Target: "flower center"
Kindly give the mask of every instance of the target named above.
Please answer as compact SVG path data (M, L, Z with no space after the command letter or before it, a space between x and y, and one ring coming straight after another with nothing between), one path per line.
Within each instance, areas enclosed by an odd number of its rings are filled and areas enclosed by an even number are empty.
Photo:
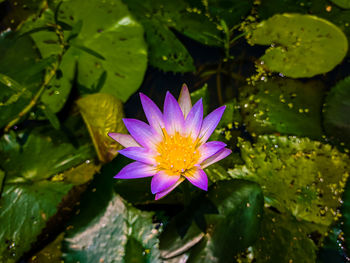
M169 136L163 128L164 137L163 141L159 143L157 147L158 153L156 160L158 164L158 169L167 171L174 174L180 174L193 167L198 162L200 155L199 151L197 149L198 143L189 137L184 137L176 132L173 136Z

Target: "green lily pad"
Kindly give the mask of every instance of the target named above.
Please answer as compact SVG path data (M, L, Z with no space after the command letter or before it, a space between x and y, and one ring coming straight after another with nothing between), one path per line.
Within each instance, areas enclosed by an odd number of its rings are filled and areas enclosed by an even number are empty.
M280 211L290 213L298 219L315 224L320 234L324 234L330 224L341 217L338 209L342 202L341 197L348 176L350 161L348 156L339 152L338 150L329 145L303 138L291 137L280 137L271 135L269 136L259 136L256 144L251 145L249 142L243 141L240 146L242 157L245 162L244 166L236 168L228 172L235 178L241 178L251 180L259 183L264 191L265 198L265 202L275 207Z
M326 104L323 111L324 117L324 126L326 131L331 137L339 142L345 143L350 146L350 118L349 114L350 110L350 76L341 81L336 84L336 86L332 88L326 98Z
M76 23L82 20L82 27L78 36L73 42L75 47L82 46L96 52L105 58L104 60L90 54L81 49L78 60L78 80L79 84L87 88L91 88L97 81L103 72L106 71L107 75L106 81L100 91L114 95L122 101L126 101L132 93L138 89L142 81L147 65L147 52L146 45L143 39L143 29L141 25L135 21L128 11L127 7L120 1L91 1L73 0L75 1L63 2L60 8L59 19L68 24Z
M110 138L107 133L111 132L126 133L126 130L122 120L124 114L123 111L123 106L120 100L118 100L114 95L99 93L97 94L92 94L78 100L77 104L89 131L99 158L103 162L109 162L117 155L117 151L121 149L120 144Z
M143 79L147 64L147 52L143 37L143 29L130 15L124 4L120 1L111 1L102 3L95 1L84 2L84 8L80 8L83 1L76 0L68 2L63 2L60 8L58 19L72 27L71 31L64 31L64 40L69 42L69 49L63 57L60 66L59 73L42 96L42 101L51 108L53 112L59 111L63 106L71 89L76 66L78 73L77 81L82 92L87 90L91 93L96 92L96 85L103 74L107 75L104 82L98 91L111 94L124 101L138 89ZM55 33L44 30L31 34L44 57L49 55L61 53L61 49ZM22 32L27 32L32 29L44 27L50 23L54 23L54 11L49 9L38 19L31 19L22 27ZM93 17L90 13L94 13Z
M287 76L295 78L306 77L310 77L330 71L344 59L348 49L348 42L346 37L342 31L336 26L328 21L315 16L298 14L278 14L260 23L253 29L249 40L251 44L272 45L261 58L262 63L272 72L279 72ZM317 63L314 62L317 57Z
M115 160L103 168L100 175L92 182L91 186L83 197L79 209L80 213L72 218L68 225L70 230L66 231L65 238L63 244L63 258L65 262L85 262L88 260L94 262L129 262L128 260L132 259L136 262L159 262L158 240L157 238L158 232L152 222L153 213L147 212L143 212L126 203L120 196L115 194L113 190L113 176L117 169L121 169L123 165L118 157Z
M41 233L42 229L46 227L46 223L57 211L57 207L63 198L73 186L71 185L59 182L43 181L32 183L8 184L6 182L2 196L0 200L0 224L7 227L1 227L0 232L0 262L14 263L26 252L31 248L31 244L36 241L37 236Z
M68 141L62 133L58 132L46 132L42 129L37 129L27 134L23 134L24 138L27 136L25 143L21 145L16 138L16 134L13 133L4 135L0 141L0 163L7 175L6 183L27 182L31 182L46 179L56 174L79 164L95 156L94 153L90 145L83 145L77 149L71 144Z
M299 262L312 263L316 262L316 254L317 248L315 244L307 235L305 231L309 231L298 220L287 214L281 214L274 212L269 209L264 209L264 214L261 226L261 233L259 239L253 246L251 258L257 262L269 262L273 263L288 262Z
M322 134L321 119L321 111L323 100L324 86L322 82L314 81L303 82L291 79L280 79L270 79L266 82L262 81L258 82L255 86L247 86L243 87L240 93L240 102L242 113L244 117L244 121L247 126L247 130L252 134L277 133L301 136L307 136L313 138L321 138Z
M331 0L332 2L342 8L346 9L350 9L350 1L348 0Z
M263 205L263 197L259 186L243 180L220 181L211 188L208 194L208 198L201 197L193 202L185 211L174 218L164 231L160 237L160 248L163 259L169 259L177 256L180 257L184 253L188 253L188 262L226 262L228 258L232 258L239 252L245 249L255 241L258 235ZM182 236L184 229L187 232ZM205 229L203 233L203 225Z
M184 1L166 1L160 0L154 1L149 0L145 1L133 0L124 1L135 16L143 25L145 29L146 38L149 48L149 58L150 64L164 71L185 72L194 71L193 59L180 41L170 29L173 28L189 37L194 39L206 45L213 45L222 46L220 32L217 27L203 12L192 9L190 5Z

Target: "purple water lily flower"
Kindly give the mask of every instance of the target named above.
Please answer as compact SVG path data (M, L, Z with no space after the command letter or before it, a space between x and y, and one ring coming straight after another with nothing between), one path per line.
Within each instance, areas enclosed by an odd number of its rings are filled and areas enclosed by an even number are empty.
M203 110L202 99L198 100L196 104L192 107L190 96L187 86L183 85L178 102L169 91L167 92L164 104L164 109L163 114L153 101L144 94L140 93L141 102L149 125L137 119L123 119L124 123L130 134L110 133L108 135L126 148L119 151L119 153L136 161L124 167L114 178L121 179L132 179L153 176L151 183L151 190L157 200L168 194L186 179L195 186L203 190L207 191L208 187L208 179L203 169L227 156L231 153L230 149L225 148L226 144L219 141L207 141L217 126L222 116L226 106L219 107L203 119Z

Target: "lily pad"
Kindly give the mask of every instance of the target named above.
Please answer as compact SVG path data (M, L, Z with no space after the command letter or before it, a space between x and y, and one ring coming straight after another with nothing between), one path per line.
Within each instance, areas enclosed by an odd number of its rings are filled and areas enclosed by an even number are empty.
M90 145L84 145L77 149L71 144L67 140L63 134L59 132L55 133L49 132L45 133L43 129L38 129L33 131L28 134L22 134L22 138L26 141L22 144L19 142L14 133L4 135L0 141L0 163L6 174L6 183L28 182L39 181L48 178L56 174L79 164L95 156L94 153Z
M258 82L255 86L247 86L243 87L240 93L240 103L241 109L247 129L252 134L264 134L277 132L283 134L302 136L306 136L320 139L322 135L321 118L321 112L323 101L324 86L322 82L316 81L301 82L297 80L277 78L278 79L270 79L266 82L262 81Z
M193 59L181 42L171 30L173 28L189 37L206 45L213 45L222 46L221 37L221 32L217 28L216 24L211 21L205 14L197 9L193 9L189 4L182 0L177 1L149 0L145 1L133 0L124 1L138 20L144 25L146 38L149 48L149 60L151 65L159 68L165 71L182 72L194 71Z
M80 111L88 128L99 158L103 162L110 162L117 154L117 150L121 149L120 144L110 138L107 133L111 132L126 133L126 129L122 121L123 115L123 106L120 100L118 100L114 95L99 93L97 94L92 94L78 100L77 103Z
M78 63L78 83L83 86L91 89L98 80L103 72L107 71L107 78L100 92L111 94L125 102L139 87L142 81L147 65L147 48L143 38L143 28L130 14L127 8L120 0L114 1L93 1L73 0L75 1L63 2L60 8L59 19L68 24L73 24L82 21L82 27L78 36L73 42L75 47L84 47L79 54ZM106 59L103 60L84 51L84 48L94 51Z
M43 102L51 107L54 112L60 111L71 89L76 67L78 72L77 76L78 86L83 92L90 89L90 93L96 92L95 87L102 75L106 74L105 81L98 91L111 94L124 101L140 87L147 65L147 51L143 36L143 28L130 15L125 5L120 1L109 1L102 3L95 1L86 2L77 0L62 3L58 15L59 21L71 26L71 31L64 31L64 41L68 42L69 48L62 59L59 71L42 98ZM44 57L62 52L55 33L44 30L31 34ZM54 22L54 10L47 9L40 18L28 20L22 29L26 33L30 29L40 28Z
M238 167L228 172L235 178L241 178L251 180L259 183L263 189L266 203L276 208L280 211L292 214L297 219L312 223L318 228L318 232L323 236L329 225L340 217L340 212L338 209L342 202L341 197L348 176L350 161L348 156L339 152L338 150L329 145L314 141L304 138L271 136L259 136L256 144L251 145L249 142L243 141L240 146L242 157L245 162L245 166Z
M268 209L264 209L263 219L261 225L261 233L259 239L253 246L251 258L257 262L269 262L273 263L288 262L299 262L312 263L316 262L316 254L317 248L314 242L307 236L305 226L290 215L277 213Z
M5 184L3 193L0 202L0 224L7 227L1 227L0 232L0 261L10 263L15 262L26 252L30 249L32 244L45 226L47 221L57 212L57 207L63 198L73 186L71 185L59 182L50 182L45 180L31 184L26 183L14 184Z
M348 0L331 0L332 2L342 8L346 9L350 9L350 1Z
M326 98L326 104L324 108L324 126L327 133L335 140L342 143L347 143L345 144L350 145L350 118L349 114L350 110L350 76L339 82L338 82L336 86L332 88Z
M79 209L80 213L72 218L69 223L63 244L63 258L65 262L86 262L87 260L95 262L129 262L128 259L134 259L138 262L159 262L158 240L157 238L158 232L152 222L152 218L153 214L149 212L143 212L126 203L120 196L114 193L113 188L113 176L117 169L122 167L123 163L119 163L120 159L116 158L114 161L103 168L100 175L92 182L91 186L83 197Z
M328 21L315 16L298 14L277 14L272 17L260 23L253 29L249 40L251 44L268 45L272 45L261 58L261 60L271 72L279 72L286 76L294 78L310 77L331 71L335 66L342 62L348 50L348 42L346 37L342 31L336 26ZM317 63L314 62L317 57Z

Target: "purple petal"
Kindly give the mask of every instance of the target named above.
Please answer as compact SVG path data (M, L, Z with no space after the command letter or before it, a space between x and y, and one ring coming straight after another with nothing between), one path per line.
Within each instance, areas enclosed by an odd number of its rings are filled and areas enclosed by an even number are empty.
M200 99L192 108L189 113L185 121L185 126L186 134L191 136L194 140L197 139L198 136L201 129L203 118L203 108L202 99Z
M140 147L140 146L129 134L113 133L108 133L108 137L109 136L116 141L122 145L122 146L127 147Z
M209 138L213 132L220 121L226 107L227 106L221 106L209 114L203 121L201 129L199 136L200 139L200 143L205 143Z
M233 152L229 149L225 148L213 155L209 158L205 160L201 163L201 168L203 169L216 162L217 162L226 157Z
M133 119L125 119L124 117L123 121L126 127L133 138L141 145L147 148L154 148L157 143L161 140L160 136L157 136L157 135L150 126L143 122L139 120Z
M157 172L155 167L139 162L134 162L132 163L127 165L113 178L120 179L131 179L147 177L153 176Z
M183 113L185 118L186 118L192 107L191 99L190 96L188 88L186 84L183 84L178 101L179 103L179 105Z
M200 168L196 167L192 169L184 174L184 178L185 177L195 186L203 190L207 191L208 189L208 179L206 173Z
M154 102L144 94L140 93L140 97L142 105L143 108L147 119L151 127L153 127L158 134L162 134L162 128L164 128L164 125L163 116L160 110Z
M151 183L151 190L153 194L155 194L165 190L166 189L172 186L179 180L180 176L181 175L176 175L168 174L164 171L159 171L158 173L153 176Z
M168 194L173 190L186 179L182 178L184 177L180 177L176 183L170 187L162 191L157 193L155 197L155 200L160 200L158 199L162 198Z
M173 135L176 131L179 132L183 133L184 131L184 116L182 111L178 103L171 93L167 92L164 104L164 113L163 117L166 130L167 130L168 134Z
M147 164L156 165L156 162L154 157L155 155L156 154L148 149L140 147L130 147L117 151L121 154L127 157L137 161L142 162Z
M199 154L200 152L200 157L198 161L199 164L203 162L205 160L218 152L223 149L226 145L225 143L218 141L211 141L202 145L198 148Z

